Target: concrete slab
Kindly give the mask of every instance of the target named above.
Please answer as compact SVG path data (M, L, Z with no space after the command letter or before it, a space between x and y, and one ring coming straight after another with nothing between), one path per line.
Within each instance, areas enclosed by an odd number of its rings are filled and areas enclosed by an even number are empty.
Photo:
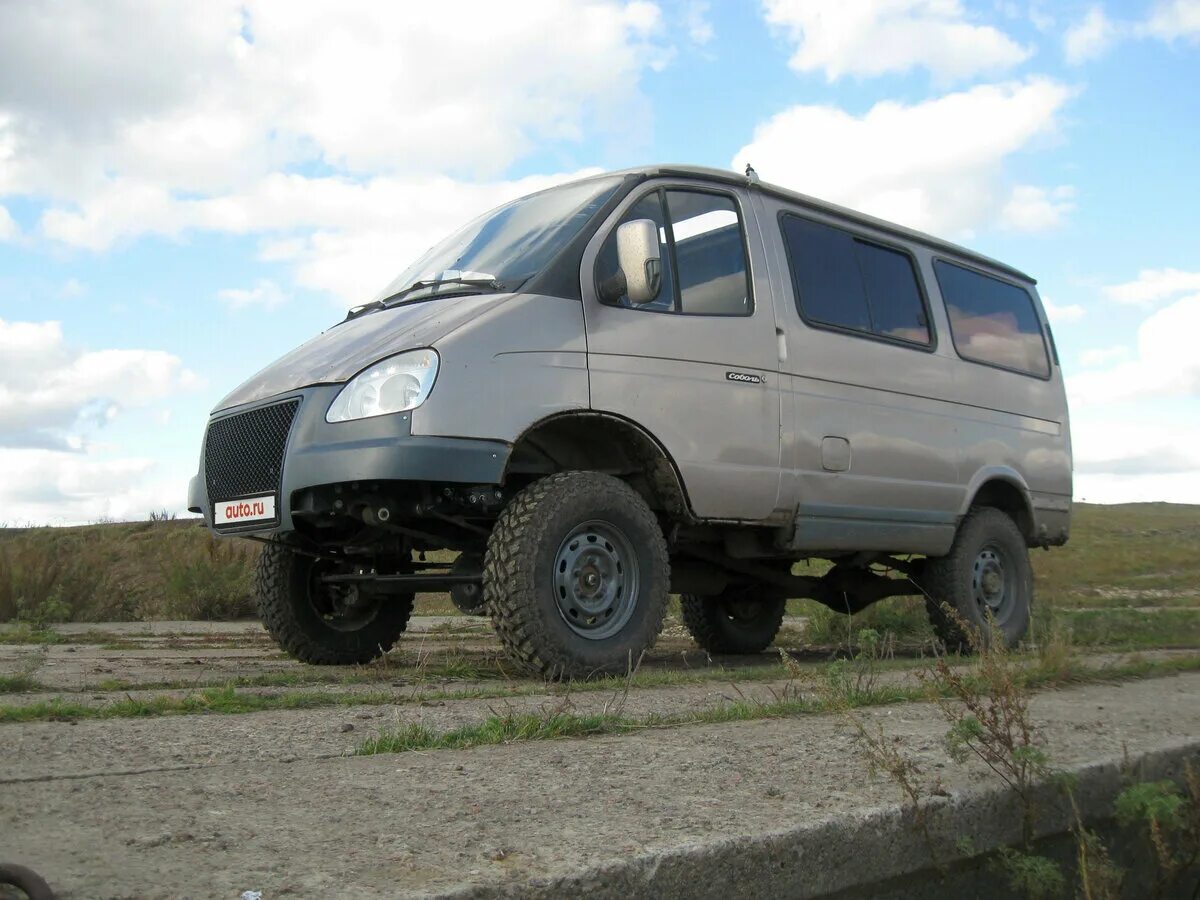
M275 896L372 897L420 896L523 897L812 897L903 874L923 865L921 843L889 782L868 778L854 729L838 716L810 717L645 731L632 735L369 757L307 758L235 758L199 768L74 777L49 773L46 781L5 784L0 791L0 830L5 857L39 870L65 897L235 896L248 889ZM1038 695L1031 706L1056 766L1080 773L1084 802L1097 804L1117 783L1122 759L1142 760L1154 775L1200 753L1200 674L1121 684L1098 685ZM951 847L954 835L972 834L981 848L1014 837L1005 796L982 768L950 764L941 746L946 724L930 705L913 704L862 711L863 718L900 737L948 795L933 815L933 834ZM177 720L142 721L148 732L124 737L131 762L138 760L152 729ZM239 729L249 716L211 716L200 721L208 729ZM312 745L301 718L292 741ZM52 741L80 725L57 724ZM0 726L0 737L12 734L23 726Z

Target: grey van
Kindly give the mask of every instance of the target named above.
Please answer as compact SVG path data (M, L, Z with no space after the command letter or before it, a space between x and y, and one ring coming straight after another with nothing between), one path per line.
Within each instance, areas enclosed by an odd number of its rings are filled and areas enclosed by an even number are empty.
M978 639L1018 643L1028 627L1033 591L1028 548L1063 544L1068 539L1072 486L1071 450L1062 372L1034 280L1022 272L958 246L731 172L663 165L596 176L531 194L483 215L425 253L375 299L254 376L220 403L210 419L188 503L219 536L246 536L265 542L256 576L262 621L286 651L311 664L361 663L388 651L406 628L417 592L448 591L462 611L489 615L508 653L526 670L554 677L584 677L634 666L661 630L670 593L680 594L684 623L710 653L753 653L767 648L780 628L786 597L807 597L848 614L892 595L924 595L936 635L953 647ZM795 561L829 560L821 576L793 574Z

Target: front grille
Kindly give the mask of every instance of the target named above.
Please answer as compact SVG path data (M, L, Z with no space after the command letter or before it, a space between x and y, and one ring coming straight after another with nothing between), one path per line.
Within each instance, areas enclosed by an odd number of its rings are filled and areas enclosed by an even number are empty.
M278 492L287 440L300 400L293 399L213 421L209 426L205 441L205 479L210 502Z

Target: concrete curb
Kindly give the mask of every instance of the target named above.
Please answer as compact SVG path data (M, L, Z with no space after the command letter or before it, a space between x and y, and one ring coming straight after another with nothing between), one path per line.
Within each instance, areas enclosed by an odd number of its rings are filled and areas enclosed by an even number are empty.
M909 807L898 805L869 809L780 832L740 835L714 842L682 846L555 878L470 887L437 895L458 898L556 898L566 896L627 900L632 897L679 898L782 898L912 896L943 896L939 883L921 884L940 864L951 868L979 861L989 853L1020 841L1020 805L1012 792L991 779L987 785L932 798L926 808L927 840ZM1128 785L1130 772L1140 781L1168 779L1181 782L1187 761L1200 765L1200 738L1186 738L1129 758L1101 758L1065 769L1075 781L1075 795L1082 816L1088 825L1111 819L1113 800ZM1067 803L1055 799L1039 811L1036 829L1039 838L1066 834L1075 822ZM995 896L1010 896L1005 882L995 882ZM990 894L977 878L972 884L979 898ZM969 834L972 852L964 853L958 841ZM932 860L929 841L938 850L939 860ZM885 885L900 879L908 886Z

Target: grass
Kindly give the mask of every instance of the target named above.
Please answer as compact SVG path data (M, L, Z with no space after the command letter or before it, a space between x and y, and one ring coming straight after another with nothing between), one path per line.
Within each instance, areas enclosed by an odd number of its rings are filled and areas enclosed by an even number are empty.
M1034 635L1058 628L1067 631L1075 645L1119 649L1192 648L1200 646L1200 609L1165 608L1155 611L1147 611L1136 609L1088 609L1053 608L1035 611Z
M1037 593L1058 606L1130 606L1163 605L1162 600L1183 592L1192 591L1190 605L1200 605L1196 592L1200 584L1200 555L1195 552L1200 543L1200 506L1162 503L1106 505L1075 504L1071 539L1067 546L1033 554Z
M206 688L182 697L170 696L135 698L129 697L100 706L91 706L60 697L27 705L0 705L0 723L88 719L136 718L205 713L238 714L283 709L306 709L335 706L379 705L394 702L395 696L386 692L345 694L321 692L295 692L267 695L242 692L231 686Z
M31 692L44 689L41 684L29 674L19 673L10 675L0 675L0 694Z
M68 718L119 718L185 714L199 712L238 713L283 708L307 708L354 705L371 705L504 698L528 696L622 691L627 688L652 688L716 682L754 683L788 678L790 670L779 664L738 669L656 670L639 671L630 676L614 676L570 685L532 681L429 690L420 690L420 685L442 679L438 669L405 673L405 682L388 691L338 693L331 691L301 691L269 695L242 692L246 688L379 683L385 673L378 670L339 674L299 675L291 673L271 673L233 678L218 686L209 686L183 697L159 697L143 700L127 698L104 705L84 704L62 696L34 704L0 706L0 723ZM104 679L86 686L77 693L96 692L171 690L196 691L193 682L168 681L153 683L134 683L116 679Z
M804 696L785 690L776 700L764 701L737 700L717 706L684 713L630 717L617 712L581 714L560 710L542 714L528 713L493 715L479 723L438 731L414 722L367 740L354 751L359 755L418 751L468 749L479 746L629 733L649 729L781 718L928 699L928 687L922 684L902 685L877 684L866 690L849 694ZM1200 656L1162 661L1137 660L1128 664L1096 669L1076 666L1066 680L1073 684L1123 680L1200 670ZM1021 676L1024 686L1030 690L1063 684L1062 672L1043 672L1033 668Z
M74 635L69 638L49 628L31 626L26 623L19 623L13 627L0 630L0 645L6 644L13 645L47 645L69 643L88 643ZM104 640L110 640L112 636L105 636Z
M255 543L214 539L194 519L54 528L0 529L0 621L19 620L35 625L59 621L132 621L156 618L222 619L252 614L251 572L259 551Z

